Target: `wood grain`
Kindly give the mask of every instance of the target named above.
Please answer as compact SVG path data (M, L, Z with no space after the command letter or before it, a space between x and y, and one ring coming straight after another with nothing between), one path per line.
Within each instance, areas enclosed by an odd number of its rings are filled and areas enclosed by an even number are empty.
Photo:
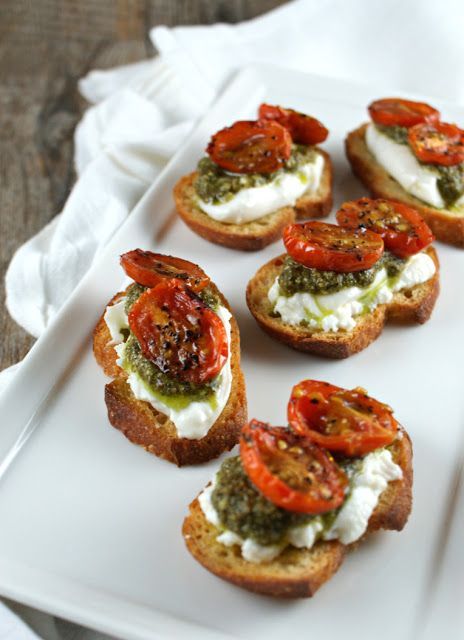
M73 131L86 106L76 89L77 80L91 68L106 68L142 59L155 53L147 35L150 28L159 24L206 24L220 21L232 23L253 17L284 3L277 0L1 0L0 5L0 325L0 370L22 359L32 345L34 339L15 324L6 311L3 278L8 264L16 248L39 230L61 210L75 179L73 168Z

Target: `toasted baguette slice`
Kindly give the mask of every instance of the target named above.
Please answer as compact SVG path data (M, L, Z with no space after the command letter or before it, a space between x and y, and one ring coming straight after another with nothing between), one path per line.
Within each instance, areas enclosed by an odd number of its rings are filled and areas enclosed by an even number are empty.
M216 457L225 451L229 450L237 443L241 429L247 420L247 406L244 377L240 365L240 342L238 326L234 318L231 318L231 359L232 383L230 395L227 403L216 422L203 438L196 440L178 437L174 423L165 415L158 411L149 404L136 398L126 381L127 375L116 363L117 355L111 342L110 333L102 315L94 331L93 349L96 360L108 376L115 379L105 386L105 399L110 423L124 434L130 441L143 447L148 451L179 466L202 463ZM220 298L223 305L229 309L228 302L215 287L215 292ZM121 291L108 304L113 304L125 294Z
M365 132L368 125L364 125L349 133L345 142L346 154L351 164L353 171L374 197L397 200L413 207L419 212L430 227L437 239L464 248L464 212L460 214L450 210L437 209L423 202L410 194L380 165L369 151L365 141Z
M272 306L268 298L268 292L275 279L280 272L285 254L270 261L258 270L247 286L246 298L249 309L262 329L272 337L300 351L308 352L325 357L340 359L348 357L364 349L378 337L387 321L402 323L424 323L429 319L439 292L439 266L437 254L433 248L429 247L427 252L436 264L437 270L434 276L428 281L411 289L397 292L390 303L377 306L372 312L358 317L356 325L351 331L325 332L301 326L294 326L283 322L280 316L273 316Z
M343 561L346 552L357 545L360 541L347 546L338 541L319 541L310 550L288 547L275 559L269 563L255 564L244 560L238 546L227 547L216 541L219 531L205 519L197 498L190 504L190 512L183 523L183 535L190 553L207 569L221 578L246 589L262 594L289 598L310 597L335 573ZM402 469L404 478L389 483L369 521L366 535L380 529L395 530L400 531L406 524L412 505L412 449L410 440L406 432L402 431L404 437L395 441L392 454L395 461Z
M211 242L235 249L250 251L259 250L282 237L283 228L297 219L314 218L322 217L330 212L332 205L332 167L330 157L326 152L319 149L320 153L324 156L324 168L320 185L316 192L304 194L297 201L294 207L288 206L246 224L229 224L217 221L199 209L195 202L195 193L193 184L197 174L194 172L181 178L174 188L174 198L177 210L180 216L189 227L196 233Z

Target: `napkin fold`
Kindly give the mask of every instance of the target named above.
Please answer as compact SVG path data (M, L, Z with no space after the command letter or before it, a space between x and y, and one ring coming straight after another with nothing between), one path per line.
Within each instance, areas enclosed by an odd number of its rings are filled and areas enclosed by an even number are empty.
M125 219L135 204L174 153L191 128L194 121L180 103L177 109L169 107L180 94L175 77L170 80L160 59L140 64L143 82L116 89L100 103L86 112L75 133L75 163L78 179L61 213L48 225L21 247L14 255L6 275L7 307L14 319L32 335L39 336L87 270L98 253ZM154 93L163 97L156 104L151 97ZM119 70L125 78L126 69Z

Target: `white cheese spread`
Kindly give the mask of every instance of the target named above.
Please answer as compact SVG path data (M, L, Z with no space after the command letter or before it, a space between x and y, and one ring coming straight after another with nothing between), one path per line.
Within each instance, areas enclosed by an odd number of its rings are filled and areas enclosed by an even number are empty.
M430 256L424 252L420 252L410 257L396 280L392 284L392 291L396 292L401 290L410 288L416 285L428 281L435 273L436 269L435 264Z
M344 544L350 544L359 539L366 531L369 519L378 503L380 495L386 489L389 482L403 478L401 467L394 462L389 449L380 449L369 454L363 458L361 467L350 479L350 493L329 530L323 533L324 540L338 539Z
M301 165L296 172L281 172L270 182L261 186L242 189L225 202L216 204L208 203L201 199L197 198L197 204L201 210L218 222L233 224L244 224L264 216L286 206L293 206L304 193L317 191L320 184L324 166L324 159L321 153L314 153L314 160Z
M228 358L219 375L220 381L211 400L193 401L183 408L178 408L170 406L163 401L162 397L155 394L150 390L138 374L129 370L127 381L135 397L149 403L157 410L169 417L175 426L179 437L190 439L199 439L205 436L221 414L229 398L232 384L231 357L231 333L230 322L231 314L225 307L221 306L217 309L217 314L221 319L226 330L229 349ZM112 338L112 342L118 355L118 365L123 367L125 343L120 329L128 329L128 320L124 309L125 297L113 305L107 308L104 318Z
M273 307L274 312L279 314L285 323L296 326L304 322L309 328L329 332L336 332L340 330L352 330L356 325L356 317L363 313L374 310L379 304L386 304L392 300L394 292L409 288L427 281L434 275L436 268L432 259L425 252L421 252L408 259L399 275L394 278L389 278L385 269L380 269L371 285L365 288L355 287L349 287L332 294L314 294L303 292L296 293L290 296L283 295L277 277L269 290L268 297Z
M127 315L125 309L126 298L124 297L112 305L107 307L104 315L104 319L110 333L112 339L111 344L116 345L124 341L124 337L120 330L128 327Z
M436 171L419 162L408 145L396 142L380 131L372 122L367 126L365 138L367 147L377 161L407 192L436 208L446 208L446 205L439 191L437 184L439 176ZM464 206L464 195L455 203L454 207Z
M221 531L216 540L226 546L239 545L243 558L253 563L271 562L289 545L299 548L309 549L319 540L330 540L337 539L344 544L350 544L360 538L366 531L369 519L376 507L380 496L390 482L402 478L402 468L394 462L388 449L383 448L369 453L363 458L359 467L350 476L350 489L347 497L329 528L325 528L323 518L319 516L314 517L309 523L289 529L282 544L262 545L249 538L244 539L235 533L221 527L219 517L210 499L215 485L215 480L206 487L199 497L199 502L206 519Z

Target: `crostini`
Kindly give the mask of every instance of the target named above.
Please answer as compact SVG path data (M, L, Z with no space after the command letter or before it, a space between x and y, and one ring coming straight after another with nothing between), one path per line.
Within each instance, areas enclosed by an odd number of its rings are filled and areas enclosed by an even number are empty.
M437 239L464 248L464 131L455 125L441 122L439 112L427 104L395 98L376 100L369 107L369 113L372 121L349 133L346 139L346 153L353 170L374 197L390 198L412 206L419 211L434 233Z
M336 572L348 551L368 534L380 529L401 530L407 521L412 505L412 447L407 433L397 422L388 406L368 396L365 390L358 388L349 391L324 382L305 380L294 387L288 407L289 428L275 427L253 420L242 431L239 456L226 459L210 483L190 505L190 512L183 523L183 534L188 550L204 567L221 578L251 591L279 597L309 597Z
M344 358L362 350L380 335L386 321L425 323L429 319L439 292L439 262L435 251L430 245L433 235L418 213L405 205L389 201L362 199L345 203L336 215L341 226L314 221L290 225L285 229L283 238L287 252L264 265L249 282L246 295L248 307L262 329L274 338L298 350L332 358Z
M242 427L247 419L247 410L244 379L240 366L240 343L238 326L231 313L228 302L200 267L186 260L136 249L121 256L121 264L126 274L135 281L109 302L94 331L93 349L97 362L113 380L105 388L105 399L110 423L132 441L154 454L178 465L197 464L216 457L236 444Z
M180 179L174 189L174 198L178 214L192 230L209 241L235 249L246 250L259 250L278 239L286 225L298 219L321 217L329 213L332 205L332 171L330 158L326 152L315 146L326 139L329 131L316 119L293 110L262 104L259 109L259 119L255 121L239 121L213 135L207 147L207 156L200 160L196 171Z

